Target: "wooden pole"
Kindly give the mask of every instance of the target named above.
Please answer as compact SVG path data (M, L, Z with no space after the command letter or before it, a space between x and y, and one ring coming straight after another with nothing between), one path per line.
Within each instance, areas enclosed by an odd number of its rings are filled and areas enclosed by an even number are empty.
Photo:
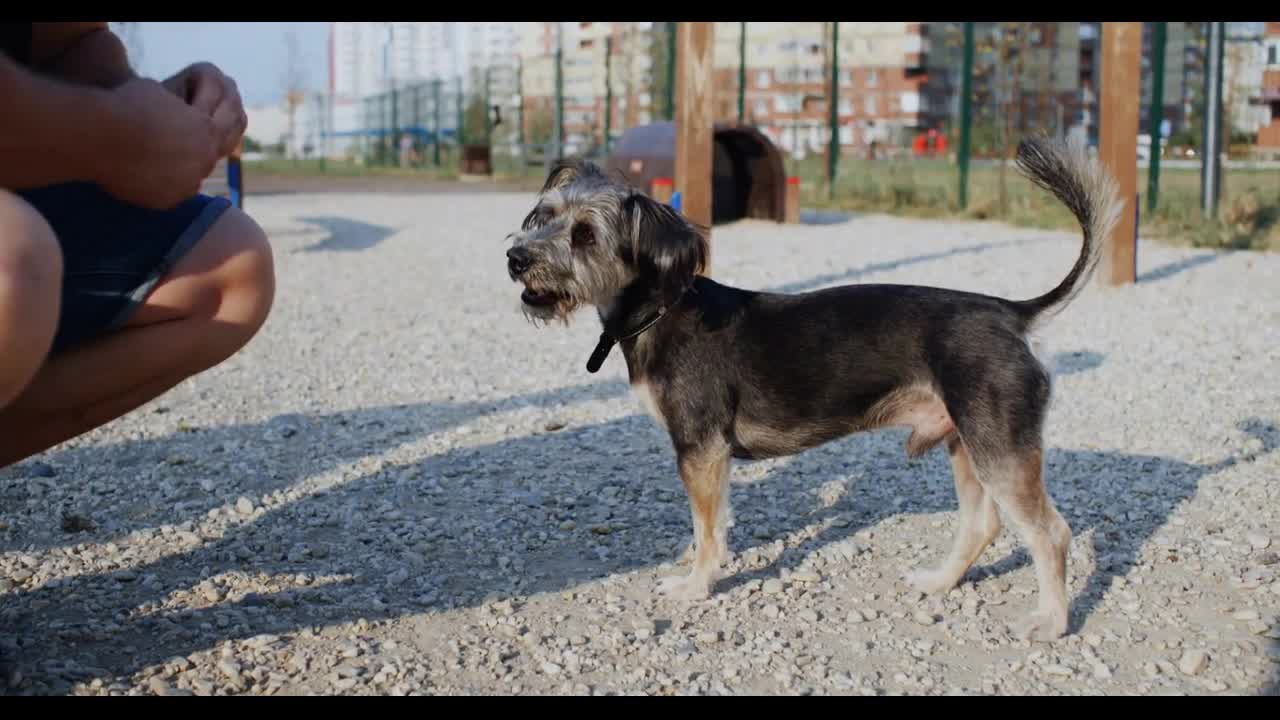
M1123 209L1111 237L1103 239L1106 245L1102 254L1100 280L1109 285L1132 284L1136 280L1137 138L1139 123L1142 22L1105 22L1102 31L1099 161L1106 167L1118 183Z
M713 57L713 22L680 22L677 29L676 78L676 99L674 119L676 136L675 159L675 189L682 193L683 214L694 222L710 229L712 217L712 173L714 130Z

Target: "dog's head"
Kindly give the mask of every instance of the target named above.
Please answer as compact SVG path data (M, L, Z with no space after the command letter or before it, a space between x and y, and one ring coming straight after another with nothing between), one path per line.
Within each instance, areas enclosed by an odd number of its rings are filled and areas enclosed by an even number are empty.
M565 159L554 165L532 211L525 218L520 231L512 234L513 244L506 254L510 278L524 284L521 307L530 320L565 320L583 304L607 307L627 287L639 281L658 295L665 304L673 303L703 268L707 257L706 232L671 209L628 186L612 181L599 167L587 160Z

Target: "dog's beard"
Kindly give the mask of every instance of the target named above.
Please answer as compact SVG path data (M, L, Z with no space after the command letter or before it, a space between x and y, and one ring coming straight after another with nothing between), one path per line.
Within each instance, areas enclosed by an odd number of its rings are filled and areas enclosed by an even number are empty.
M523 287L518 303L521 311L528 320L536 325L549 324L557 320L568 327L572 315L584 305L596 306L607 305L618 294L618 289L630 281L631 276L621 269L608 267L609 272L592 272L593 267L574 267L570 272L559 272L548 267L536 267L525 275L518 278Z
M523 281L524 288L518 301L520 309L526 319L535 325L545 325L558 320L567 326L570 317L581 305L576 293L562 288L557 288L539 283L535 279Z
M531 305L522 299L518 300L520 310L527 320L536 326L543 325L548 325L555 321L560 321L563 325L568 326L571 317L581 304L569 296L559 296L554 303L546 305Z

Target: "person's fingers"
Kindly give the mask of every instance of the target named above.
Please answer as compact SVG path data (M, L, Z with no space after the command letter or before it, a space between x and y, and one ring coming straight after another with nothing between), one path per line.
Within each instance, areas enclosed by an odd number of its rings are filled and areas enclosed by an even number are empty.
M235 84L230 78L226 78L225 95L213 114L212 119L219 132L220 150L224 155L233 151L238 144L247 126L247 118Z
M190 83L194 86L194 91L189 99L190 104L195 108L212 115L216 110L225 97L227 78L215 67L206 63L192 67Z

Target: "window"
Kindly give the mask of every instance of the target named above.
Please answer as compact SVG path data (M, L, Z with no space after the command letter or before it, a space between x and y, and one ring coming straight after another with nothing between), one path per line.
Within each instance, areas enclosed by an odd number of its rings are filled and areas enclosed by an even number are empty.
M770 76L768 71L762 70L757 72L756 79L756 88L770 88Z
M1275 65L1280 64L1280 43L1271 43L1267 49L1267 65Z
M876 87L878 83L878 70L872 69L867 72L866 81L866 87Z
M851 76L851 72L847 70L841 70L839 73L839 84L844 87L848 87L852 85Z
M758 100L754 103L753 110L754 113L757 117L762 118L768 116L771 110L771 99L766 98Z
M853 113L853 108L852 101L848 98L840 98L838 105L838 113L841 115L849 115Z
M873 95L869 95L865 97L864 106L866 114L871 115L877 114L877 98Z
M852 127L846 126L840 126L839 131L840 145L853 145L853 131Z

